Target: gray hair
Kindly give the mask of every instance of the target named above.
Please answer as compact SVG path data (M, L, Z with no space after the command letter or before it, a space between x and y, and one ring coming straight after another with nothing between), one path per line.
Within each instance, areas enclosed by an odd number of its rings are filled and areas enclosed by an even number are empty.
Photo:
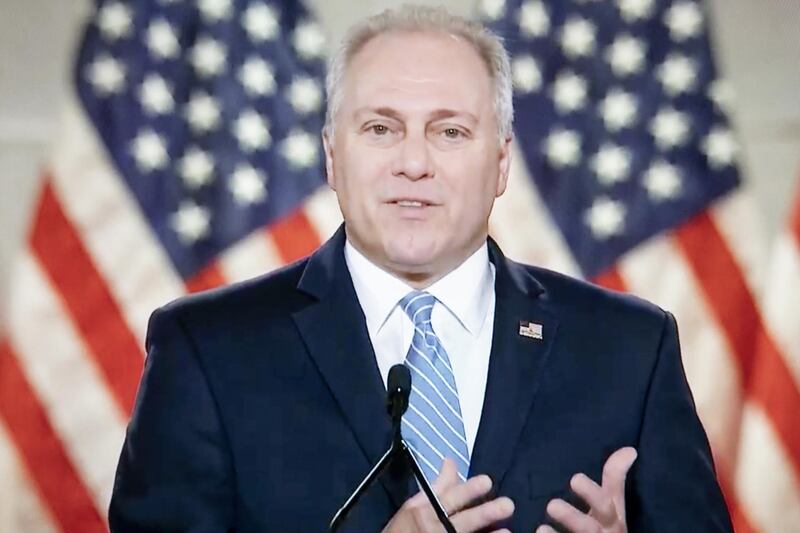
M352 59L370 40L379 35L394 31L419 31L441 33L460 37L473 46L483 60L494 83L494 107L500 139L505 140L512 134L513 109L511 71L509 57L500 38L481 24L450 13L445 8L414 5L405 5L396 9L388 9L379 14L365 19L350 28L329 63L326 79L326 89L328 100L324 130L325 134L332 134L334 121L342 102L342 85L347 67Z

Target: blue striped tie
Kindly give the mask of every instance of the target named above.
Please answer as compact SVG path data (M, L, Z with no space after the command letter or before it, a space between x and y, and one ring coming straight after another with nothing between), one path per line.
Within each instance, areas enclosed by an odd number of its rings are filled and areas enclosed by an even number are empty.
M436 298L427 292L415 291L410 293L400 301L400 305L413 322L415 330L405 363L409 367L412 377L412 389L409 400L409 407L402 421L404 439L415 455L427 479L432 482L438 475L445 457L451 457L457 466L460 478L465 481L469 468L469 455L456 385L450 361L439 339L433 331L430 319Z

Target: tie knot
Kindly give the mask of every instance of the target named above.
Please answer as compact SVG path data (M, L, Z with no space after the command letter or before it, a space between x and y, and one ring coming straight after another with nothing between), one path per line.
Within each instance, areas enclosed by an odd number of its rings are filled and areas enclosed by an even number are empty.
M413 291L404 297L400 302L401 307L417 327L423 327L430 323L432 311L436 298L432 295L423 291Z

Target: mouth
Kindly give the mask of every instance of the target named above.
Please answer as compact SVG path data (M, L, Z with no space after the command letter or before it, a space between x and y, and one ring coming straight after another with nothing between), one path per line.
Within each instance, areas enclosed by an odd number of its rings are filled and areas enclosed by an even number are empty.
M421 208L430 207L439 205L429 201L422 199L412 199L405 198L399 199L391 200L387 203L401 207L412 208Z

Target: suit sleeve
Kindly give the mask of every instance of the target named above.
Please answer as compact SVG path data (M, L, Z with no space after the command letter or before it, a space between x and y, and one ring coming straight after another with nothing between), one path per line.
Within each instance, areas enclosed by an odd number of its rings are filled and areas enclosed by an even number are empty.
M639 455L632 471L627 490L629 530L633 532L681 532L692 531L715 532L733 532L730 519L715 473L712 456L706 434L698 417L682 364L676 323L673 315L666 313L655 366L648 391L639 445Z
M234 512L234 477L229 450L215 402L189 336L171 311L158 311L151 317L146 344L148 353L142 380L118 465L109 512L109 521L112 532L151 531L221 532L232 528Z

